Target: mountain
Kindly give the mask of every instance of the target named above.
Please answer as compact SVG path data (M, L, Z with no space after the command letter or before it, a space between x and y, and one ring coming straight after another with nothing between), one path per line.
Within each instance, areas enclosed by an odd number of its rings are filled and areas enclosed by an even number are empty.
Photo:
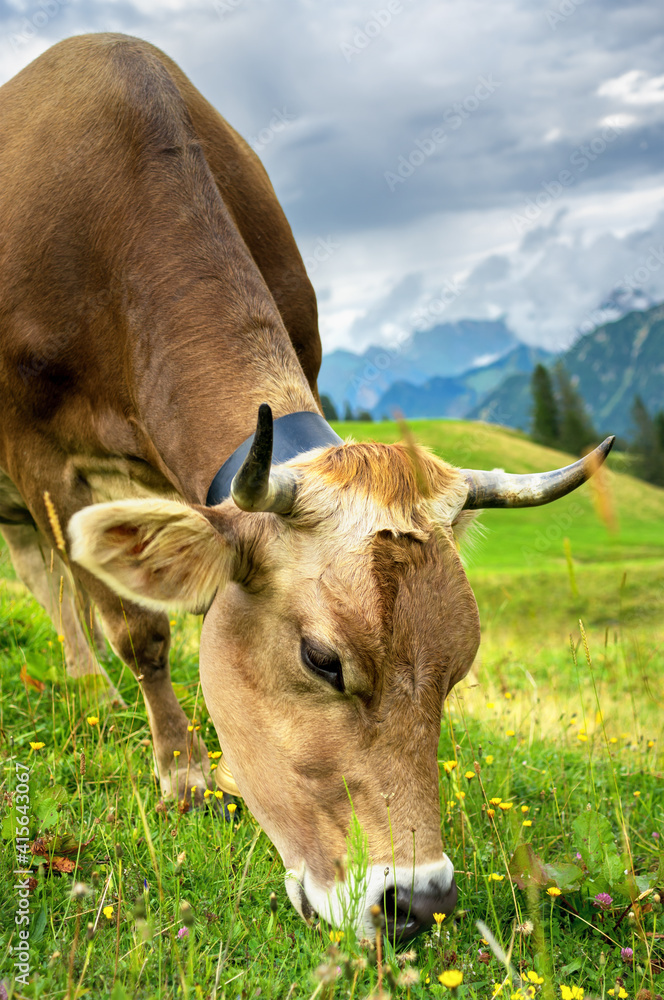
M398 411L410 418L421 417L463 417L489 393L510 377L519 377L519 373L524 373L528 386L531 373L537 363L549 363L554 356L543 350L520 344L494 362L472 368L456 378L433 377L419 385L403 380L393 383L372 409L373 416L378 419Z
M640 395L651 415L664 407L664 304L644 311L634 311L613 322L602 325L579 339L569 350L560 356L585 402L595 427L600 435L612 433L628 437L632 434L631 411L635 395ZM503 382L483 399L469 413L467 417L524 429L529 429L531 404L529 375L515 375Z
M417 331L403 344L394 348L370 346L361 355L347 350L338 350L324 356L318 383L319 391L330 396L340 413L347 401L353 409L361 408L374 411L383 394L396 382L406 382L418 386L435 377L456 378L471 369L491 364L518 346L519 342L501 319L496 321L464 320L453 323L440 324L426 331Z

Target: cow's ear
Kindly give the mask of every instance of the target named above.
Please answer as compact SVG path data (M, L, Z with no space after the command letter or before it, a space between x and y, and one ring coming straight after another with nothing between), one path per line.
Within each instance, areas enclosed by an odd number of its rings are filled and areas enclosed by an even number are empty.
M214 528L201 509L163 499L130 499L90 506L79 511L71 518L68 529L72 559L101 580L121 596L139 604L157 610L173 608L195 611L207 608L218 589L226 585L232 573L235 555L231 528L225 533L217 511Z

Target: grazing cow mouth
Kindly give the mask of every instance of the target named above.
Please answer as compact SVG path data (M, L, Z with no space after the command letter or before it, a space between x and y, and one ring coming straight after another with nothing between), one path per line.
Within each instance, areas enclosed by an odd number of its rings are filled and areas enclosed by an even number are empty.
M335 927L343 927L345 923L351 923L358 935L372 937L374 933L374 919L371 913L372 906L379 905L386 935L396 944L404 944L431 927L434 922L434 914L450 915L456 905L458 893L451 863L446 857L441 863L418 866L414 869L397 868L395 881L391 866L372 866L368 871L365 885L355 912L350 913L350 902L353 897L357 900L359 886L348 886L348 875L346 883L338 883L331 889L320 889L304 869L297 875L291 871L286 874L286 888L293 906L307 922L317 918Z

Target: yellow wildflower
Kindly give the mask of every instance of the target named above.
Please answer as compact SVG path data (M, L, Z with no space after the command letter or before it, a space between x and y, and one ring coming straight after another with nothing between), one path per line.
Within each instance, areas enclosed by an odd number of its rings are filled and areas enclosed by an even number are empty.
M440 974L438 978L441 984L451 989L455 989L463 983L463 973L458 970L447 970L441 974Z
M641 793L641 791L637 790L636 792L635 790L633 794L635 798L636 798L640 797Z
M583 732L579 732L577 735L578 740L583 742L587 742L588 738L587 734Z
M548 895L552 897L557 897L561 895L561 891L558 887L554 886L550 887L546 890Z
M449 774L458 766L458 762L455 760L448 760L443 763L443 767L446 773Z
M223 798L223 791L219 790L215 790L214 793L215 797L218 798Z
M491 880L499 882L503 881L505 876L497 873L491 873L489 876L489 880Z
M573 986L571 988L561 984L561 992L562 1000L583 1000L584 996L584 992L582 988Z
M508 811L512 809L514 803L510 802L500 802L499 804L499 808L504 811Z
M532 820L527 819L522 822L522 826L525 827L531 827L532 825Z
M491 806L499 806L502 801L503 800L499 797L494 797L489 800Z
M206 789L203 794L204 794L204 798L206 799L212 796L214 794L213 793L210 789Z
M33 751L42 749L45 745L45 743L41 742L30 742L30 746Z
M465 798L466 794L465 792L461 791L457 791L455 794L457 799L463 800Z
M543 984L544 980L542 976L541 978L535 971L532 970L522 974L522 978L527 982L534 984L539 985Z
M464 775L464 776L468 781L472 780L475 776L475 772L473 771L466 771Z
M506 691L504 695L505 699L507 700L511 700L512 698L512 694L510 691Z
M491 710L495 708L495 703L493 702L487 702L487 706L486 704L487 709Z
M176 759L177 758L180 756L181 752L180 750L175 750L173 751L173 755Z
M487 815L492 819L495 815L495 809L491 808L487 808Z
M526 813L529 812L530 807L527 805L522 805L521 807L521 811L522 813Z
M104 916L109 920L111 920L113 916L114 908L112 905L108 905L103 908Z
M611 737L609 741L611 744L616 744L618 741L619 740L615 737Z
M445 913L434 913L433 916L437 926L440 926L444 919L445 919L446 915Z
M509 730L506 730L506 736L511 737L515 736L515 731L511 729L507 729Z
M221 756L221 751L208 751L208 758L212 760L216 760L220 758Z
M487 755L484 759L486 764L489 765L493 764L494 760L494 756L492 755Z
M228 812L229 812L232 817L235 812L237 807L235 803L229 803L227 807Z
M339 930L331 930L329 933L329 939L334 943L339 943L344 937L344 932Z
M86 719L88 725L92 727L98 726L99 722L99 718L95 716L91 716Z

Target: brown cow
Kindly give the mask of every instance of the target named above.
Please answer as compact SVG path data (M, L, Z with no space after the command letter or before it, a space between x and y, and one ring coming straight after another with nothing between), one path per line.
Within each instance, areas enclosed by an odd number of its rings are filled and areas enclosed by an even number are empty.
M457 898L453 869L441 846L437 754L443 700L474 660L480 636L477 609L454 542L474 508L542 504L579 485L592 469L587 461L543 476L521 477L457 470L415 446L339 443L319 415L316 381L320 358L315 298L284 216L258 159L167 57L145 42L116 34L75 37L50 49L0 90L0 389L0 521L17 570L63 632L70 673L100 675L87 625L96 612L114 649L136 674L147 705L158 772L166 795L184 783L199 801L211 780L206 748L189 730L170 681L168 608L205 612L199 661L203 691L231 772L250 808L278 848L288 870L288 891L299 912L339 922L358 897L351 920L365 928L370 905L387 900L387 925L404 939L430 924L434 911L450 912ZM363 886L338 877L351 813L350 800L367 836L372 860ZM69 526L71 576L58 523ZM60 577L66 580L65 600L58 602Z

